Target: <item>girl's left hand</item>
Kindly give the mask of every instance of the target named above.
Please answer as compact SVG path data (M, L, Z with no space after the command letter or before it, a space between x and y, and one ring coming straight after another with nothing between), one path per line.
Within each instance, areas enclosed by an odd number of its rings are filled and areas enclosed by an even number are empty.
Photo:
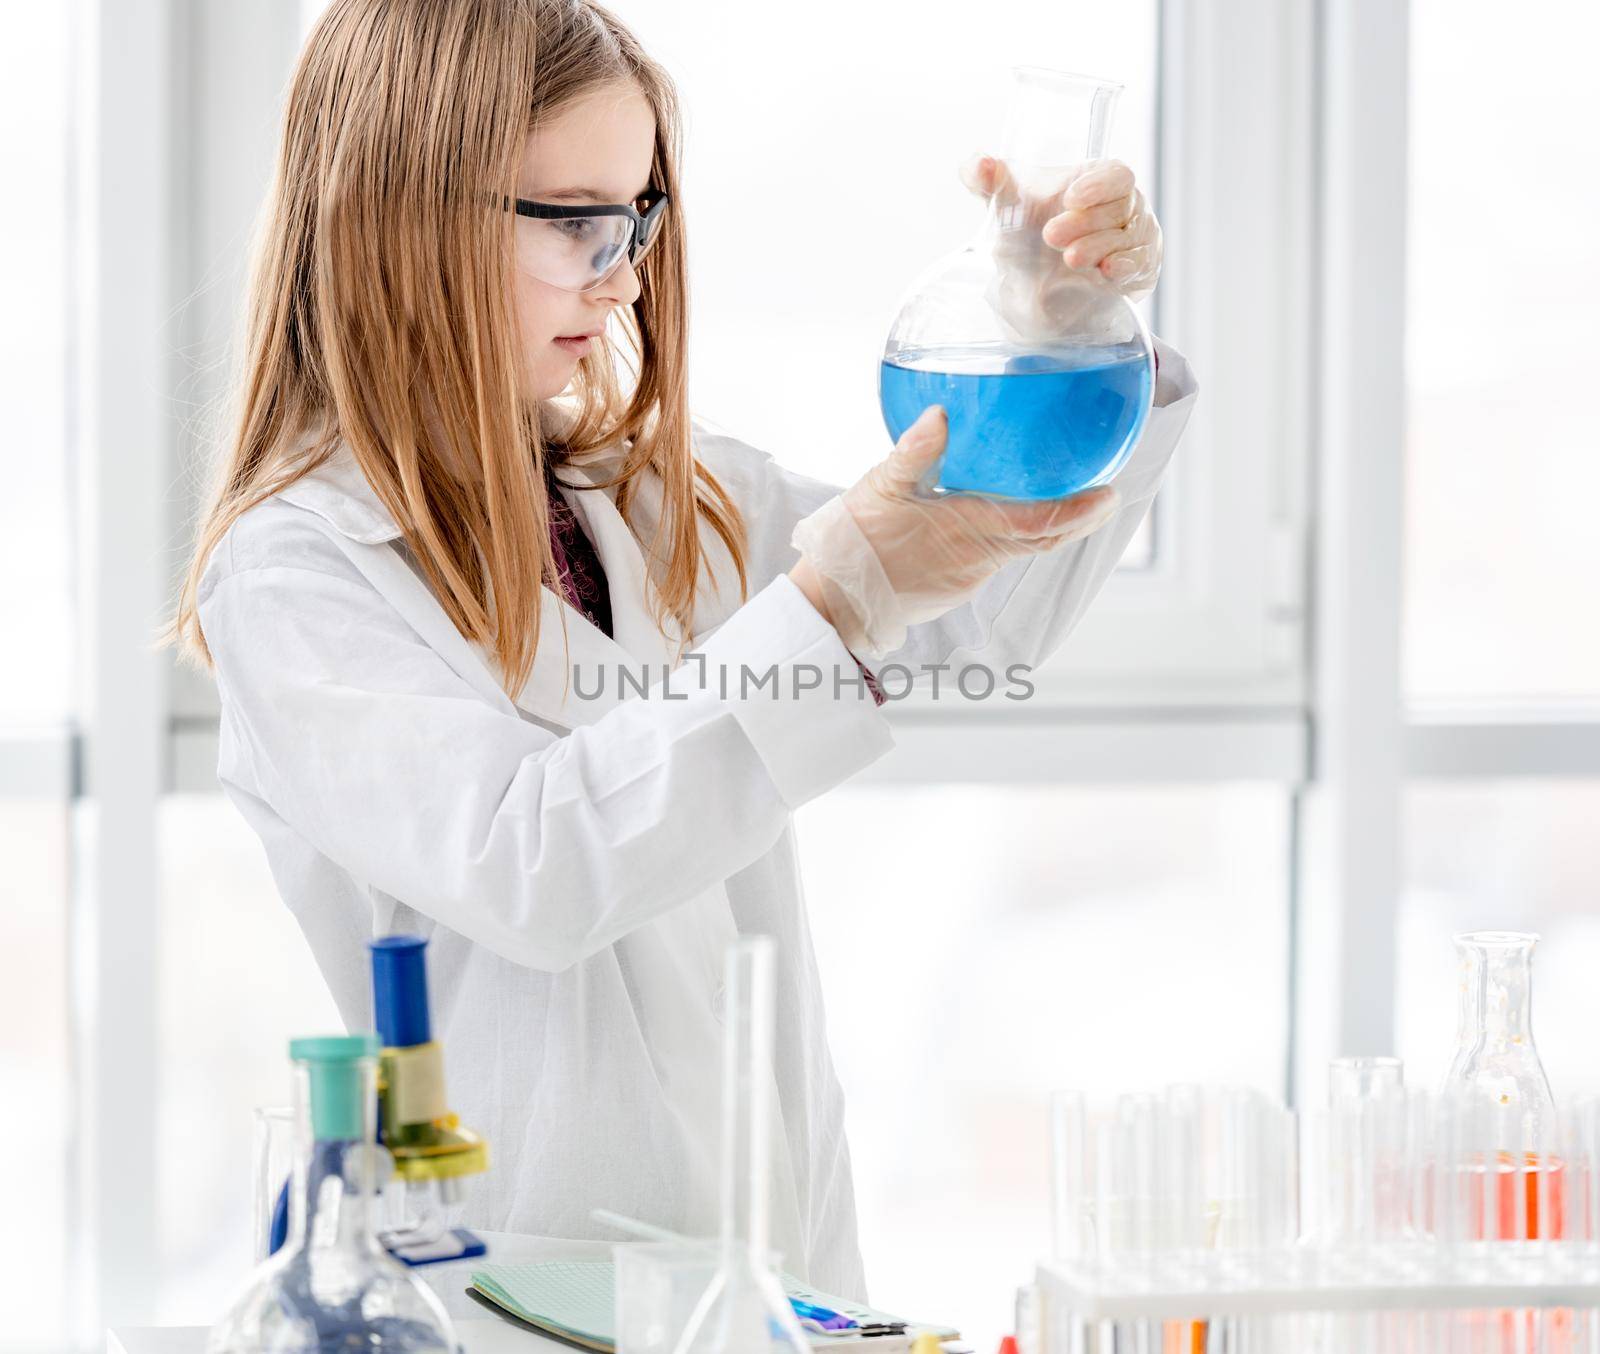
M1122 294L1136 300L1152 292L1160 275L1163 249L1161 228L1128 166L1120 161L1099 161L1071 180L1064 192L1044 206L1048 216L1041 229L1044 243L1062 251L1063 261L1070 268L1094 268ZM987 155L974 155L960 168L961 178L970 191L987 198L997 191L1014 196L1016 190L1002 161Z

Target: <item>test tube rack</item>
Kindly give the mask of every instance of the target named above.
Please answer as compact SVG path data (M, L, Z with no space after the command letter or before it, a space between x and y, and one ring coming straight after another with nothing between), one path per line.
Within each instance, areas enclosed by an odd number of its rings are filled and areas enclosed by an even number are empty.
M1018 1335L1023 1354L1216 1354L1220 1351L1340 1354L1600 1354L1600 1101L1579 1102L1565 1117L1537 1122L1514 1107L1433 1097L1399 1088L1299 1115L1251 1090L1175 1086L1160 1094L1121 1097L1107 1113L1089 1115L1082 1095L1059 1095L1053 1113L1055 1252L1018 1296Z

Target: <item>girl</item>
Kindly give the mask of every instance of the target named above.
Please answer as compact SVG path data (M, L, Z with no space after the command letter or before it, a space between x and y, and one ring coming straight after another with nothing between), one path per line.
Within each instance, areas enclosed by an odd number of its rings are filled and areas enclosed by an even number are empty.
M452 1102L491 1142L496 1166L470 1200L469 1224L576 1239L599 1234L589 1210L602 1205L686 1232L714 1231L722 954L741 931L772 935L778 952L773 1237L793 1272L825 1290L865 1300L849 1162L791 829L791 812L883 754L892 738L860 664L937 665L976 652L996 673L1053 652L1112 568L1149 503L1193 398L1183 359L1163 348L1155 414L1116 488L1044 504L919 500L911 487L944 446L939 410L928 411L886 460L843 494L689 418L685 388L685 219L678 187L679 119L669 78L614 18L590 0L334 0L309 40L289 92L277 172L251 293L240 414L173 624L188 653L214 671L222 707L219 779L263 841L274 877L351 1028L371 1027L366 941L396 930L430 935L436 1028L452 1059ZM1045 239L1132 290L1154 285L1160 235L1126 169L1114 166L1081 179ZM626 684L642 667L674 673L642 694ZM990 188L987 160L968 169L971 187Z

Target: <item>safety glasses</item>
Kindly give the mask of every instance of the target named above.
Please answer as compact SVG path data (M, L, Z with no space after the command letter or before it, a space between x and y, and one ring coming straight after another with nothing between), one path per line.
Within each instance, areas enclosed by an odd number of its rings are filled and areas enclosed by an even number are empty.
M586 293L604 281L625 257L635 268L657 240L668 199L665 194L648 194L636 200L645 210L633 205L561 205L514 199L517 218L517 265L534 278L563 290Z

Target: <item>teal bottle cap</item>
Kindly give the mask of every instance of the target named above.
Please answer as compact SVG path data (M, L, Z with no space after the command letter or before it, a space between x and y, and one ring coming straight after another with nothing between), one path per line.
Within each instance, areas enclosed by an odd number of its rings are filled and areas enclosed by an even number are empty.
M345 1061L365 1057L376 1057L381 1049L376 1034L363 1032L349 1035L305 1037L290 1040L289 1051L290 1058L297 1061Z
M300 1038L290 1041L289 1052L293 1061L306 1064L310 1091L310 1110L313 1138L320 1141L361 1139L365 1134L366 1101L371 1085L362 1064L379 1056L379 1044L376 1034L363 1034Z

